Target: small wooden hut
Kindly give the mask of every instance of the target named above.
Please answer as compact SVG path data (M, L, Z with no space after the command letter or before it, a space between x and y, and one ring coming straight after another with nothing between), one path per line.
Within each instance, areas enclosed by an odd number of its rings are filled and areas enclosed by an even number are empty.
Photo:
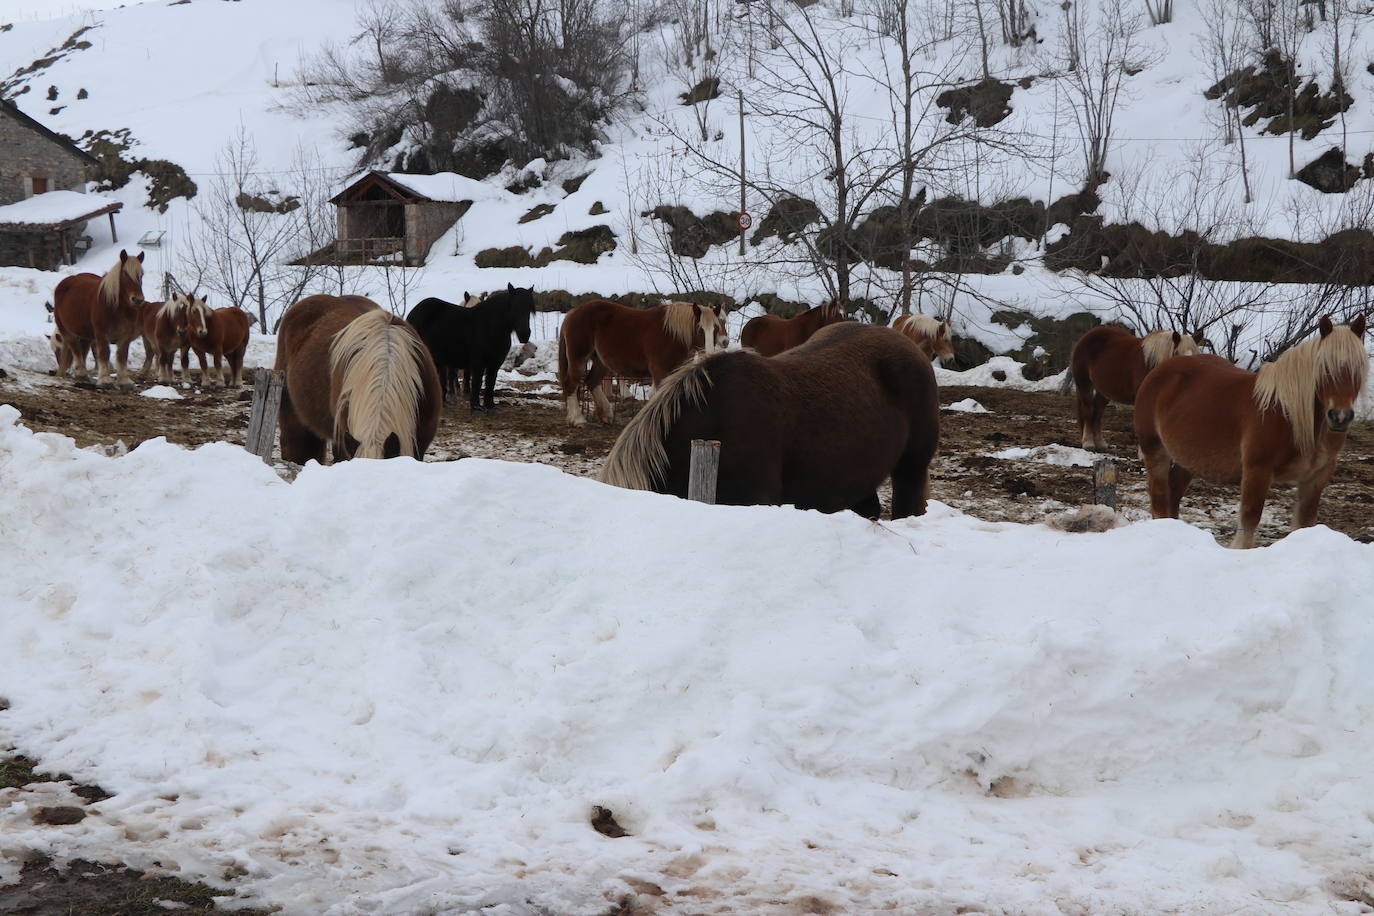
M416 175L371 171L353 182L330 201L336 206L337 234L333 255L339 262L353 264L387 262L413 266L423 264L431 247L472 205L475 181L456 174Z

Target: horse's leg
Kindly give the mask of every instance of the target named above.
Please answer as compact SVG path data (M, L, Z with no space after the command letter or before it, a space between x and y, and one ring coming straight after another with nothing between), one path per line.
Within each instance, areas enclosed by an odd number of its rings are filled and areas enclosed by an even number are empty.
M117 386L123 389L131 389L135 387L128 370L128 352L132 342L132 336L118 343L115 350L117 374Z
M470 357L466 371L466 377L469 382L475 379L476 383L472 385L469 395L470 409L479 412L483 409L481 403L481 367L474 357Z
M323 465L325 450L325 441L312 433L298 417L291 402L288 390L283 390L278 419L280 451L282 460L298 464L303 464L312 459Z
M489 411L495 410L494 390L500 366L499 362L492 361L485 369L484 402L485 409ZM478 375L478 383L482 382L482 376Z
M1091 446L1086 445L1083 447L1098 451L1106 451L1106 445L1102 430L1103 416L1109 401L1102 393L1096 392L1093 397L1090 407L1090 415L1089 426L1092 438ZM1083 438L1087 439L1086 431Z
M158 373L158 382L165 384L172 384L174 381L174 361L176 353L175 348L172 347L161 350L158 355L159 372Z
M214 369L214 383L216 387L223 386L227 386L227 378L225 374L225 368L223 364L223 358L220 352L216 351L213 355Z
M1308 527L1316 524L1320 499L1334 472L1336 462L1334 454L1330 461L1299 482L1292 522L1292 529Z
M246 353L246 347L233 353L228 357L232 380L233 388L236 390L242 386L242 375L243 363Z
M909 444L907 450L894 468L891 475L892 491L891 516L893 520L911 516L925 515L929 493L929 467L936 451L936 441L922 440Z
M881 514L881 502L876 491L861 500L849 508L855 513L872 520L876 520L880 518Z
M188 344L180 349L181 374L183 382L190 382L190 377L189 358L190 348Z
M1081 444L1083 449L1090 450L1094 448L1096 437L1093 423L1094 401L1096 393L1089 380L1076 380L1076 398L1077 414L1080 427Z
M160 364L160 352L156 350L151 340L145 334L141 337L144 353L144 361L139 373L140 377L145 378L150 377L152 367L156 364Z
M1190 485L1194 475L1192 471L1175 463L1170 467L1168 482L1170 493L1170 518L1179 518L1181 501Z
M85 381L88 377L86 362L90 349L90 344L86 341L68 344L68 354L73 360L73 379L79 381Z
M1243 467L1241 484L1240 505L1237 530L1229 547L1244 549L1254 547L1257 529L1262 517L1263 508L1272 482L1272 469L1266 466L1247 465Z
M204 387L208 387L208 363L206 357L206 351L197 348L196 355L200 365L200 384Z
M1152 517L1157 519L1176 517L1171 510L1178 504L1172 499L1170 485L1172 465L1171 458L1158 440L1141 444L1142 456L1146 466L1147 484L1150 501Z
M613 421L613 408L602 387L602 383L608 374L608 368L598 355L593 354L591 358L591 365L584 378L583 382L594 401L598 418L604 423L609 424Z

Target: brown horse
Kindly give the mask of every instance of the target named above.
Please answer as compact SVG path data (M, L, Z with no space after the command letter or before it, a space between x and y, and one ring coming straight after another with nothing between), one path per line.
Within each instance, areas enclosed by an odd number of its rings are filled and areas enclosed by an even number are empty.
M239 387L241 383L243 362L250 335L250 322L247 312L233 305L210 311L204 300L191 295L190 300L192 310L199 309L205 316L203 333L191 335L188 339L199 361L202 385L213 387L222 383L226 387ZM215 369L213 376L208 370L207 355L213 357ZM222 366L222 359L227 365Z
M63 342L58 357L58 374L64 374L74 358L75 379L86 379L85 352L94 349L97 384L107 385L112 374L109 365L109 349L112 344L117 347L117 382L120 387L133 388L127 369L127 356L130 342L141 333L139 307L143 302L142 285L144 252L132 258L122 249L118 262L103 276L87 273L74 274L60 281L54 293L54 322Z
M611 423L612 409L600 383L609 374L651 379L656 385L697 350L710 354L729 343L720 306L705 307L683 302L673 302L647 309L636 309L605 300L592 300L567 312L559 332L558 375L570 425L579 426L587 422L576 397L579 386L585 384L595 400L598 417L604 422Z
M831 300L819 306L814 307L791 318L784 318L769 314L761 315L749 320L742 329L740 336L741 346L750 348L764 356L774 356L802 344L821 328L845 320L846 316L838 300Z
M325 442L331 443L334 462L351 458L423 457L437 430L442 405L438 374L426 347L412 327L364 297L313 295L290 306L279 323L275 368L286 371L286 383L279 414L281 457L297 464L324 460Z
M204 301L193 294L176 294L166 303L144 303L141 309L142 331L145 359L141 374L147 374L152 363L158 364L158 382L169 383L173 381L173 360L180 353L182 379L189 379L189 351L192 340L205 337L209 312Z
M1332 475L1354 414L1353 407L1365 381L1369 358L1362 342L1366 318L1360 315L1348 326L1334 326L1329 317L1321 318L1318 337L1296 345L1255 374L1239 369L1220 357L1203 355L1170 359L1149 374L1137 393L1134 425L1146 465L1152 514L1156 518L1177 518L1181 500L1195 474L1216 484L1241 485L1239 519L1231 547L1252 548L1271 483L1297 484L1293 528L1315 525L1320 497Z
M1109 401L1130 405L1135 402L1138 389L1146 375L1166 360L1174 356L1196 355L1203 340L1201 334L1182 334L1176 331L1158 330L1139 339L1129 332L1113 326L1100 326L1087 332L1074 344L1070 360L1070 373L1077 390L1077 408L1083 449L1105 451L1105 441L1102 434L1102 416Z
M954 354L950 321L920 314L898 316L891 327L914 341L932 363L938 359L953 358Z
M878 487L885 478L892 477L892 518L924 514L928 496L928 470L939 440L939 404L932 366L912 341L883 328L848 322L821 329L805 344L772 358L745 350L717 354L678 368L656 391L646 406L627 424L608 456L599 478L612 485L686 496L692 439L716 439L721 441L715 502L734 505L785 504L828 512L851 509L873 519L879 515Z

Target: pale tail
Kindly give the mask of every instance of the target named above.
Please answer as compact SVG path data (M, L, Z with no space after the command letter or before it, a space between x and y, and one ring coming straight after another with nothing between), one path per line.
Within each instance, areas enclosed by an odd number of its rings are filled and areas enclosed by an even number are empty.
M356 457L382 459L387 438L396 434L402 456L415 457L418 450L416 439L419 403L424 394L423 342L405 326L391 323L388 313L378 309L357 317L335 336L330 349L331 374L341 375L340 392L334 415L336 439L346 433L359 442Z
M711 382L708 372L711 360L684 364L664 379L646 405L626 426L609 453L598 477L602 482L627 489L654 490L664 479L668 461L665 445L667 436L685 406L704 404Z

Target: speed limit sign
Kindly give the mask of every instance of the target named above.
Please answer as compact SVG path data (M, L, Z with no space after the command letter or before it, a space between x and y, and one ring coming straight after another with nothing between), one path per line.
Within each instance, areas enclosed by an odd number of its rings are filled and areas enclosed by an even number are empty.
M752 224L752 216L747 212L740 212L738 216L738 225L741 230L748 230Z

